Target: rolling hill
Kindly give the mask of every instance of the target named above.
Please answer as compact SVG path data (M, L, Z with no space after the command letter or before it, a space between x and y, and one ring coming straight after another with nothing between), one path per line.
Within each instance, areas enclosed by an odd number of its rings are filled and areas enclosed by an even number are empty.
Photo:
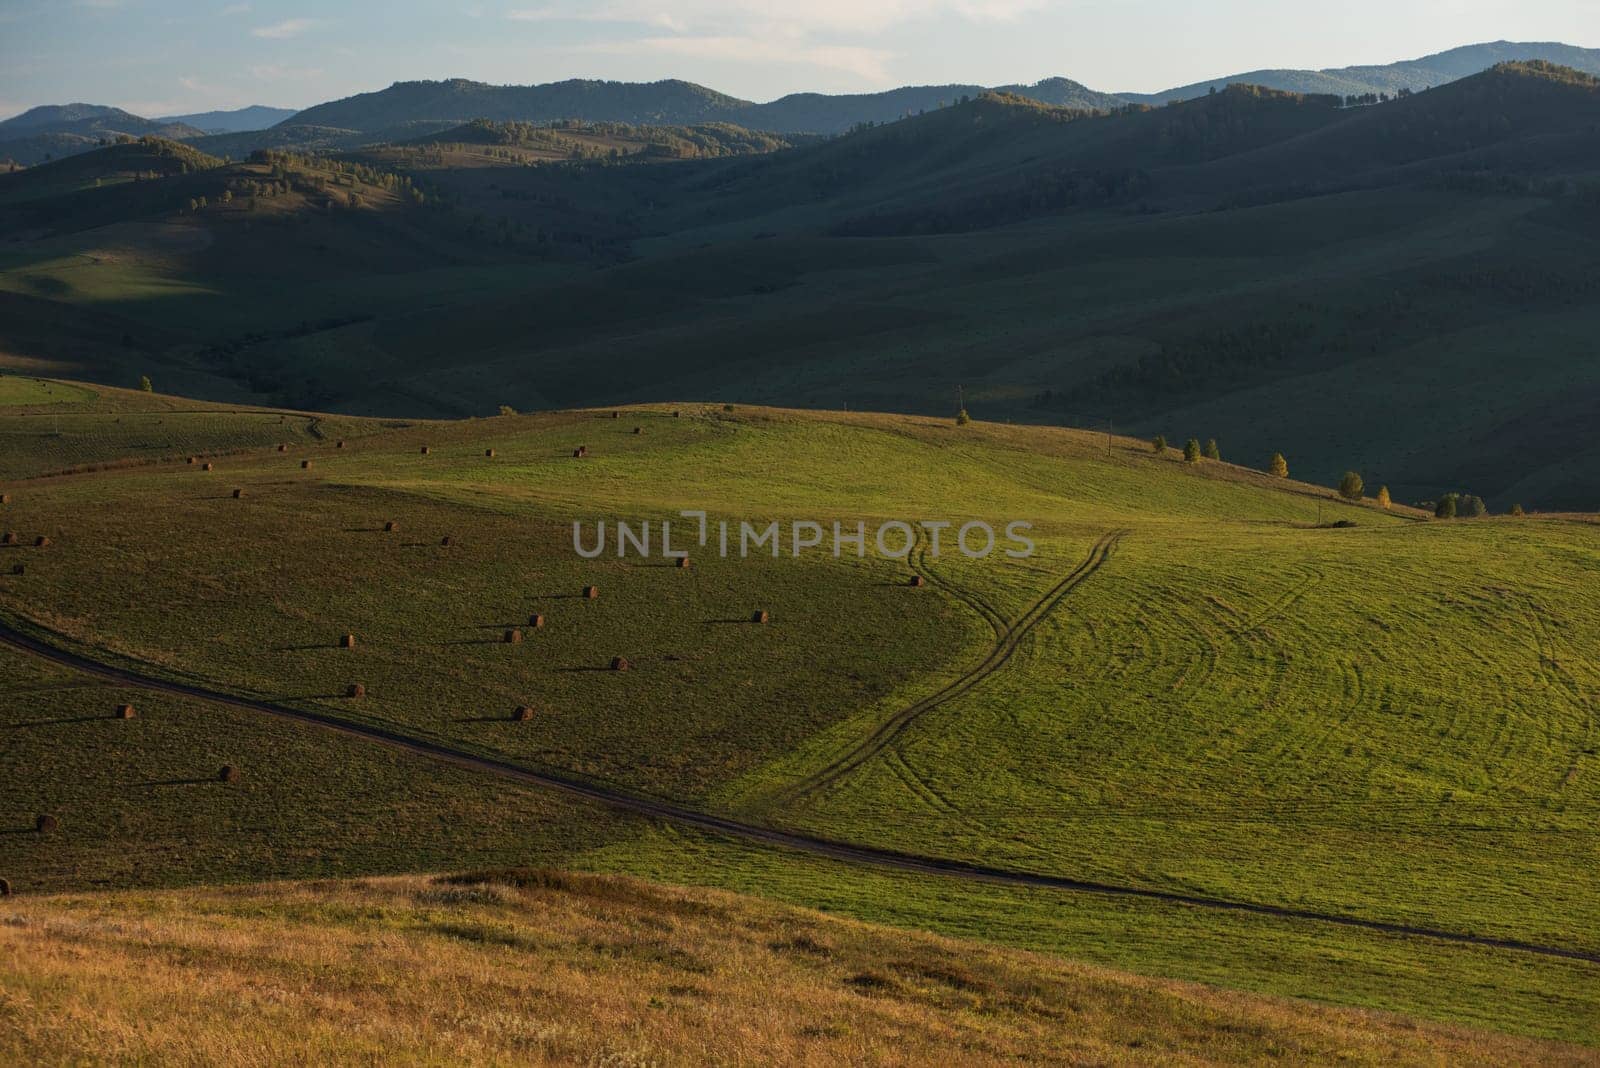
M1283 449L1320 482L1355 467L1414 503L1456 490L1486 496L1495 507L1590 508L1600 496L1600 456L1563 428L1582 427L1597 397L1584 341L1593 325L1595 127L1600 91L1589 76L1542 64L1512 64L1374 107L1341 107L1329 98L1238 86L1181 104L1100 114L994 94L839 138L805 144L718 127L699 144L680 129L469 126L332 158L294 157L295 182L263 160L141 184L34 198L67 172L63 163L0 179L0 229L14 237L0 284L15 311L0 328L12 365L129 384L143 372L176 389L376 415L434 416L685 396L945 413L959 384L980 412L1000 418L1220 437L1229 453L1255 458Z
M28 901L40 894L540 865L707 886L1155 975L1595 1046L1598 900L1592 892L1596 817L1592 568L1600 526L1574 516L1441 520L1220 461L1193 462L1117 435L954 420L686 403L408 423L257 408L9 375L0 378L0 529L18 535L0 546L1 877L40 924L79 905ZM1030 523L1031 556L965 555L955 527L923 532L907 557L872 533L898 518ZM582 557L572 550L574 521L589 542L598 520L652 523L654 553ZM778 523L784 551L717 551L721 522ZM864 550L788 552L792 529L865 526ZM660 557L661 520L692 566ZM712 523L703 546L682 509L704 509ZM504 915L548 954L561 945ZM892 958L872 970L904 987Z

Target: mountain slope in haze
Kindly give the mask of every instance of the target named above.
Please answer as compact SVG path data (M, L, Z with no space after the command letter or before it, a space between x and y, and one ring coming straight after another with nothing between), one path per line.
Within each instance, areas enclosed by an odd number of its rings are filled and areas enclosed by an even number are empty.
M1191 99L1234 83L1245 83L1294 92L1344 95L1393 94L1404 88L1417 91L1442 85L1486 70L1502 62L1540 60L1586 72L1600 74L1600 49L1588 49L1560 43L1521 43L1501 41L1464 46L1416 59L1380 65L1365 65L1317 70L1275 69L1257 70L1182 86L1151 94L1123 93L1117 95L1127 102L1158 104Z
M77 103L37 107L0 123L0 157L9 157L29 166L51 158L81 152L123 137L157 136L175 140L199 136L203 131L185 124L145 119L114 107Z
M217 110L193 114L163 117L155 121L167 124L179 124L196 128L210 134L247 132L265 129L283 122L295 114L295 109L255 105L231 110Z

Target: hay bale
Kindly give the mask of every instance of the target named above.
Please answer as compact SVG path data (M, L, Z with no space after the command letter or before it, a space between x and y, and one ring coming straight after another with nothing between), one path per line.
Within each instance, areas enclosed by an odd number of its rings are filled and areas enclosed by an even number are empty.
M583 588L582 595L584 599L593 600L598 598L599 594L598 587L591 585Z
M235 488L232 492L233 499L242 499L244 495L244 490L241 488Z
M302 470L307 470L312 468L312 461L308 459L302 460L300 466Z
M620 411L613 411L611 414L611 418L614 420L620 419Z
M688 569L691 565L689 557L686 556L677 558L676 568L680 569Z
M134 706L130 704L119 704L116 709L116 718L124 720L132 719L136 717L136 712Z
M284 453L288 451L288 444L279 444L277 447L277 452Z
M513 628L504 631L502 642L506 644L520 644L523 640L522 630Z
M620 655L612 659L610 666L610 670L615 671L624 671L629 670L631 666L628 660Z
M531 706L525 705L519 705L514 711L512 718L516 721L521 722L531 721L534 717L534 710Z
M574 449L572 453L573 458L581 458L585 455L582 449Z
M673 414L673 418L681 418L681 411L674 410Z
M195 464L197 461L197 457L191 455L186 458L186 464L191 465Z
M44 834L56 831L59 827L59 821L56 816L49 814L39 814L36 819L36 829L38 833Z
M16 532L8 531L0 535L0 545L14 545L18 544L19 537Z
M907 585L911 587L918 588L925 586L925 580L923 576L919 575L913 575L908 581Z
M339 644L341 648L352 648L356 647L357 641L356 636L352 633L347 633L341 636Z
M768 623L770 618L769 613L765 610L759 610L752 613L751 622L757 624L764 624Z
M202 470L206 472L210 472L214 470L214 465L209 462L202 464Z
M48 547L51 543L51 539L47 536L43 535L39 535L35 540L34 545L37 547Z
M217 776L219 781L225 783L235 783L239 781L241 777L239 769L232 765L223 765L218 771Z
M0 506L10 505L12 502L12 498L10 494L0 493Z
M399 524L395 521L392 520L384 522L383 531L389 533L399 532Z
M366 689L363 683L352 683L347 688L346 693L346 697L352 699L365 697L366 693Z
M442 547L448 547L452 545L453 541L451 536L447 535L442 537L440 543Z
M12 890L10 882L4 878L0 878L0 897L10 896Z
M642 426L635 426L632 432L634 435L638 435L642 434Z
M528 626L535 629L542 628L545 624L545 617L541 614L534 613L528 617Z
M345 448L345 442L342 438L335 441L335 449L341 449Z
M431 450L429 446L424 445L420 447L420 455L429 455Z
M486 458L494 458L496 454L495 449L491 448L487 448L484 454Z

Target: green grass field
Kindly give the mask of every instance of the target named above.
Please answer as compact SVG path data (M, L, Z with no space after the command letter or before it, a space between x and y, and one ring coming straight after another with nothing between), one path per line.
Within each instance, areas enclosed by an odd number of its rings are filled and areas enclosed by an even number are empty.
M1432 521L1222 463L1188 465L1127 438L923 418L678 405L394 426L352 420L345 447L242 410L215 424L215 471L170 457L58 478L49 449L17 457L0 523L22 542L0 550L0 613L8 623L110 664L327 714L537 769L847 842L1035 872L1600 952L1593 872L1600 805L1592 585L1600 528L1578 519ZM0 872L24 891L399 871L530 860L737 888L874 919L1059 952L1145 972L1462 1021L1511 1032L1600 1044L1600 989L1591 963L1252 915L864 869L592 811L537 791L325 739L316 730L171 698L141 698L138 720L105 719L123 694L8 652L5 749ZM688 570L656 560L581 559L571 550L572 521L674 519L674 542L690 540L682 508L736 521L1030 520L1039 552L1029 559L832 557L722 559L695 545ZM92 410L72 386L14 383L0 433L39 417L56 393ZM127 445L114 423L83 432L84 447L108 464ZM999 650L1006 652L949 700L933 700ZM1039 599L1087 561L1095 563L1044 610ZM853 751L860 763L813 788L802 788ZM242 784L206 782L221 762L241 767ZM883 745L861 746L908 709L915 711ZM53 836L26 830L46 810L63 819Z

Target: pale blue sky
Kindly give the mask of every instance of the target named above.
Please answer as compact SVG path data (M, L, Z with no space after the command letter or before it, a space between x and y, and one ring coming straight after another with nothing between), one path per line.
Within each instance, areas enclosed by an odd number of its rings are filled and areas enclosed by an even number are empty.
M676 76L748 99L765 100L796 90L867 91L903 84L1028 82L1059 74L1106 91L1149 91L1260 67L1322 67L1394 61L1484 40L1556 40L1589 47L1600 45L1600 3L1595 0L1402 0L1295 3L1278 0L740 0L500 0L455 4L409 0L302 3L291 0L0 0L0 118L37 104L86 100L152 115L261 103L297 108L408 79L460 76L497 83L529 84L579 76L641 81Z

